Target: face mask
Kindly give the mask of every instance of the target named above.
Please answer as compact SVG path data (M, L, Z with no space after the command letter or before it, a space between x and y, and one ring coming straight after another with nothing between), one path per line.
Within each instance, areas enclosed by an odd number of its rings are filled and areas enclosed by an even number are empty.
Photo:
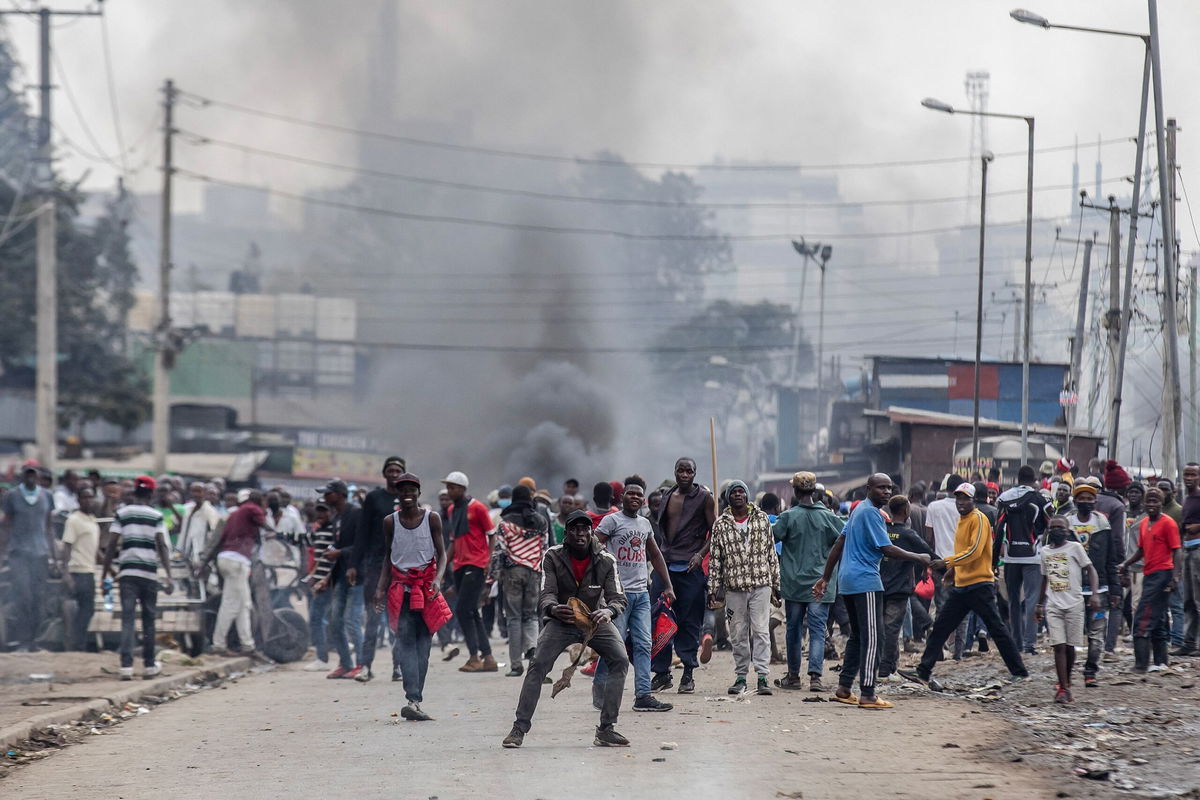
M498 500L498 504L499 508L504 509L509 507L512 502L511 498L502 498Z
M1053 529L1049 531L1048 536L1051 545L1055 547L1059 547L1066 543L1067 537L1067 531L1060 529Z
M776 523L778 519L778 516L773 514L769 514L768 517L769 521L772 525Z
M1090 502L1083 502L1077 501L1076 506L1079 512L1086 514L1091 514L1095 505L1094 501Z

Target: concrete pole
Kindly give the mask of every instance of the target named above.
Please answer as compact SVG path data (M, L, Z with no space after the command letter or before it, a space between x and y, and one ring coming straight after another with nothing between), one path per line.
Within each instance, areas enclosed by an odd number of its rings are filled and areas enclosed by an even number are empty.
M35 399L35 434L38 457L42 465L54 472L56 467L58 430L57 325L57 235L56 202L52 164L51 125L51 11L45 7L38 11L40 41L39 88L40 109L36 174L39 185L41 205L36 225L36 364Z
M1071 361L1069 381L1072 389L1076 394L1076 404L1070 408L1067 417L1068 439L1071 428L1075 426L1077 420L1079 391L1086 319L1087 303L1090 280L1090 264L1094 241L1089 239L1084 241L1084 249L1076 323L1071 350Z
M1024 334L1022 368L1021 439L1022 454L1021 463L1027 463L1029 458L1028 438L1032 317L1032 242L1033 194L1034 162L1035 122L1033 117L1026 117L1028 132L1027 185L1025 274L1024 279L1024 313L1023 326Z
M1109 308L1105 316L1107 331L1107 345L1109 368L1110 414L1120 406L1117 399L1118 385L1120 340L1124 338L1124 332L1121 327L1120 232L1120 211L1116 204L1114 196L1109 196L1109 268L1108 272L1110 297ZM1109 458L1117 459L1116 441L1110 439L1108 443L1108 452Z
M161 202L160 261L160 319L156 329L153 398L152 451L155 475L166 473L170 434L169 421L170 412L169 395L170 335L171 325L169 301L170 295L173 152L173 112L175 93L174 82L168 79L164 84L163 179Z
M990 153L985 153L981 158L981 189L979 246L977 296L975 353L973 395L972 455L971 470L978 470L979 462L980 379L983 318L983 301L985 266L985 245L988 166L993 157Z

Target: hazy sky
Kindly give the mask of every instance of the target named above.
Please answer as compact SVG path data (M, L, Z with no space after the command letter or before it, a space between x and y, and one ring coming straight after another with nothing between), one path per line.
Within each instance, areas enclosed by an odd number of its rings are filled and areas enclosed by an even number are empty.
M529 0L401 2L397 80L390 101L404 130L405 118L472 119L472 143L573 155L606 148L639 160L704 161L713 157L829 163L966 155L970 121L927 111L918 103L926 95L964 104L963 76L971 68L991 71L991 109L1036 114L1040 147L1134 134L1142 55L1138 41L1033 28L1007 18L1014 0L849 1L830 3L746 0L735 2ZM158 88L167 76L196 93L287 113L353 123L364 93L367 45L377 23L379 0L333 2L312 0L110 0L106 3L121 127L135 173L135 189L156 188ZM1200 36L1200 5L1190 0L1164 0L1161 4L1166 105L1182 126L1178 159L1185 169L1200 156L1200 138L1187 129L1199 115L1200 62L1192 45ZM54 30L59 62L95 137L109 156L116 148L97 20L84 18ZM205 133L342 162L354 158L355 141L214 110L181 110L181 125ZM851 199L964 193L965 166L839 171L843 196ZM179 160L217 174L297 189L342 182L344 176L217 151L198 152L184 145ZM1050 20L1138 31L1146 29L1145 2L1030 0ZM57 124L80 148L94 149L64 93L55 94ZM1023 125L998 121L991 123L991 149L1008 152L1024 148ZM67 175L91 168L87 186L110 186L116 170L75 156L61 164ZM1068 183L1070 155L1039 158L1038 184ZM1024 164L1007 158L992 172L995 190L1022 187ZM23 61L33 65L33 21L8 18ZM1108 147L1108 174L1132 172L1132 147ZM1021 199L997 199L996 218L1019 217ZM1084 183L1090 182L1094 147L1082 152ZM1061 214L1065 193L1053 197L1045 213ZM196 201L194 185L180 188L184 207ZM1184 246L1196 243L1182 207ZM54 8L80 7L68 0L52 0Z

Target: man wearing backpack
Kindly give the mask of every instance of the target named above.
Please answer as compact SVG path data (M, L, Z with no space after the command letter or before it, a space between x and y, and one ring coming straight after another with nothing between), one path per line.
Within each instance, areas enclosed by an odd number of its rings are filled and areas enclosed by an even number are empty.
M1009 624L1014 642L1027 653L1034 654L1037 628L1033 615L1039 597L1041 584L1040 542L1047 527L1049 516L1046 500L1036 488L1037 476L1032 466L1024 465L1018 470L1018 485L1002 493L998 499L998 516L996 528L996 552L1002 554L1009 607Z

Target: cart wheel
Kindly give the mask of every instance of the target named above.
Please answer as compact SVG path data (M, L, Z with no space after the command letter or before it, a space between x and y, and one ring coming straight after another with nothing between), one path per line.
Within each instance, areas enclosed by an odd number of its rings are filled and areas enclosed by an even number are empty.
M274 609L268 638L262 645L262 652L277 663L289 663L302 659L306 653L309 643L309 626L303 615L290 608Z

